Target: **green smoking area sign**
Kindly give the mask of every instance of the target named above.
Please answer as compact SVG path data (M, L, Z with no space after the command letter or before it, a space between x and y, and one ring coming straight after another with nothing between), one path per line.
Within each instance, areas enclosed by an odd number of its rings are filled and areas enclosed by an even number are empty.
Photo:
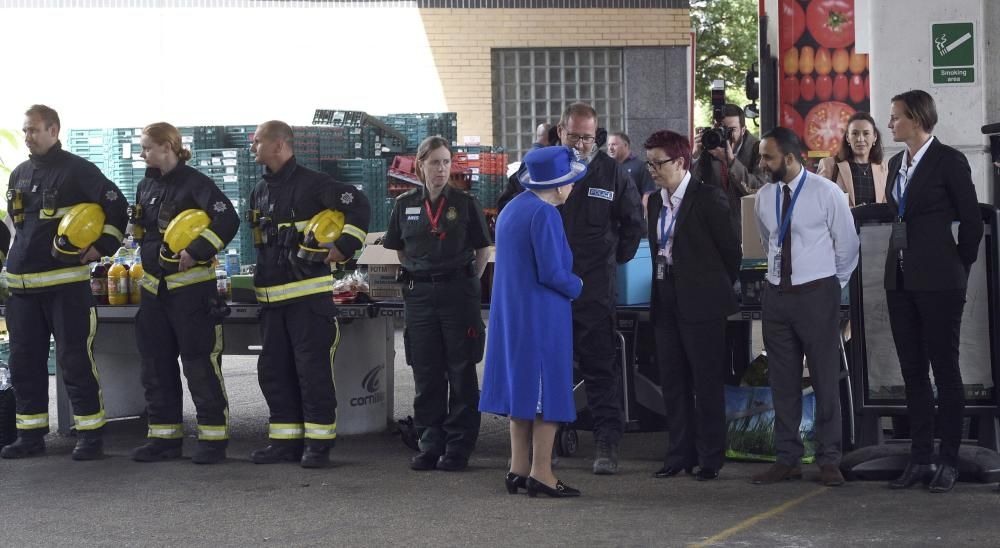
M975 83L975 51L974 26L972 22L931 23L932 61L932 83L936 85L967 85Z

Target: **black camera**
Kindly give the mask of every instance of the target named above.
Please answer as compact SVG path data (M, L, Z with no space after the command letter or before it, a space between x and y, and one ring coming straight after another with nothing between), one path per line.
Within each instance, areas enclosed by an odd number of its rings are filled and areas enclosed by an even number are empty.
M707 128L702 132L701 139L702 145L705 150L711 150L725 146L727 140L731 138L734 129L722 126L724 115L724 108L726 103L725 92L725 82L722 80L716 80L712 82L711 97L711 102L713 119L716 127L712 128Z
M702 134L702 145L705 150L711 150L726 146L726 142L730 139L733 133L733 128L722 126L724 127L710 128L706 128Z

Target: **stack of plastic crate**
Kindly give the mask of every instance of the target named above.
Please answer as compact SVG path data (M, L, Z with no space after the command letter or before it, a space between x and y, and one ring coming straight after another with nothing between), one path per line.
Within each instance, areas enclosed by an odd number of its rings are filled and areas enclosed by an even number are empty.
M446 112L442 113L395 113L379 117L380 120L403 135L406 139L405 152L409 154L415 153L420 143L429 136L440 135L449 141L452 145L456 145L457 133L457 114L453 112Z
M453 172L458 172L464 174L465 183L468 191L476 196L480 201L483 208L488 210L496 208L498 198L504 187L506 180L506 172L507 156L499 146L495 149L487 146L477 147L456 147L453 156Z
M340 160L324 160L321 165L322 170L340 182L353 185L364 193L368 198L371 209L371 215L369 225L369 231L384 231L388 221L387 207L391 209L391 203L387 206L385 202L392 200L387 196L387 166L384 159L340 159Z
M331 126L347 128L347 148L345 158L379 158L386 152L404 152L408 142L404 135L375 117L360 111L317 109L314 114L313 124L320 126Z
M251 227L244 219L244 212L248 209L250 194L262 175L262 169L253 160L252 154L246 148L221 148L219 149L205 149L192 151L191 165L210 178L227 197L236 211L241 217L240 229L236 237L229 243L228 248L238 250L242 264L251 264L256 260L252 242Z

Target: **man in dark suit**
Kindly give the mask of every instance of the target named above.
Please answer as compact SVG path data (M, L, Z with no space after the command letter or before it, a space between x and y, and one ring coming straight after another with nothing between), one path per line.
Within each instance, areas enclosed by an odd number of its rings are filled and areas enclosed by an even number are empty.
M885 268L884 280L891 328L904 381L912 441L910 462L901 476L888 485L895 489L908 488L921 481L928 482L931 492L950 491L958 475L957 462L964 410L964 387L959 366L959 338L969 272L976 259L984 228L969 164L963 153L942 143L931 134L938 119L933 98L923 90L912 90L892 97L889 128L895 141L905 143L906 148L888 161L887 204L866 205L855 217L881 216L894 218ZM928 374L930 365L937 390L938 426L941 436L938 465L933 464L935 422L934 397ZM959 222L957 244L951 231L954 220Z
M662 468L653 475L658 478L672 477L683 471L691 473L695 465L701 465L694 478L702 481L716 478L723 464L726 436L724 382L727 371L726 327L727 317L739 309L732 286L738 275L741 253L736 233L729 221L729 205L726 195L720 188L704 184L690 173L691 150L688 138L671 131L657 131L645 143L648 170L659 190L650 194L647 206L648 236L653 260L652 311L661 384L669 429L669 446Z

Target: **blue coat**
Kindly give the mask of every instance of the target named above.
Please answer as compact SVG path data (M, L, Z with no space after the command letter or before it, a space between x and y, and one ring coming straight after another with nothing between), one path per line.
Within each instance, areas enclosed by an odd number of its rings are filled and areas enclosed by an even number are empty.
M562 219L557 209L530 192L524 192L514 198L500 214L496 227L496 254L485 368L480 405L480 411L532 420L536 415L541 380L543 418L551 422L572 422L576 415L572 391L573 341L571 299L578 297L582 289L582 280L572 273L573 258L565 235Z

